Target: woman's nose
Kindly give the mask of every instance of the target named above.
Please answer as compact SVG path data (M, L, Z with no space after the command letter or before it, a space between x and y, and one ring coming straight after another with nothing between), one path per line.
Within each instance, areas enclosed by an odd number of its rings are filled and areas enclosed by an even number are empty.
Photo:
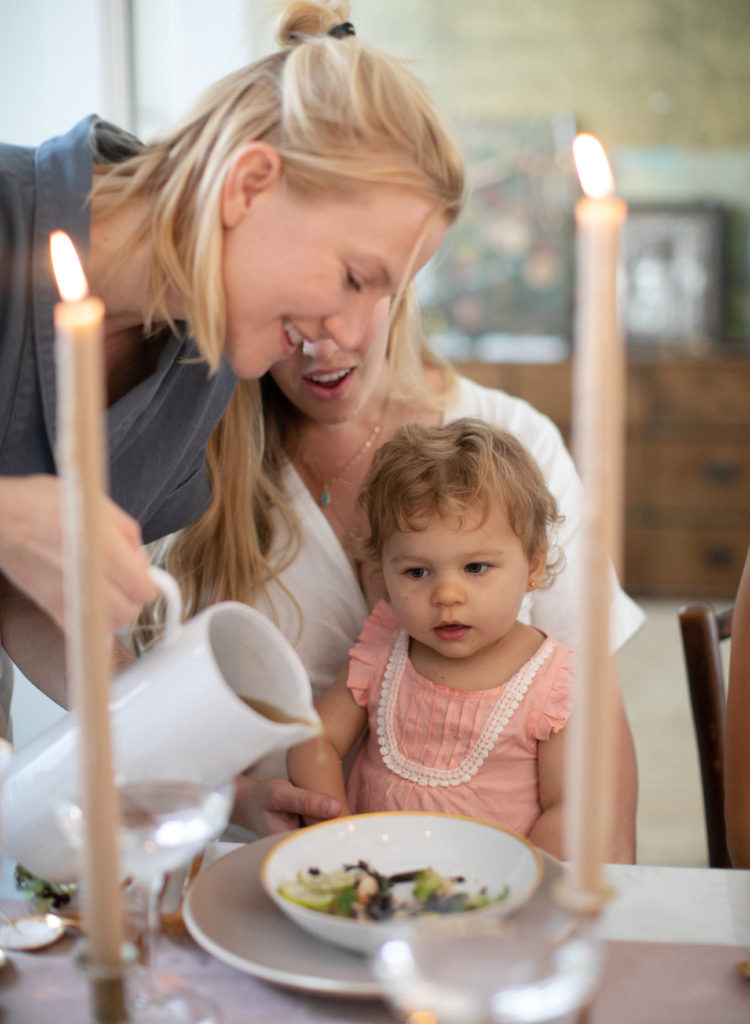
M367 297L358 295L347 303L342 309L335 314L326 318L323 322L326 331L334 340L338 348L344 351L358 351L367 345L370 338L369 328L373 312L380 296Z

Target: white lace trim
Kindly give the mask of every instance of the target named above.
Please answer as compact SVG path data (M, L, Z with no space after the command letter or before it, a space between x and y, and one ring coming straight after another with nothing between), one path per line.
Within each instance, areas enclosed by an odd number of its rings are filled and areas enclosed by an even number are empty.
M468 782L476 775L519 706L541 666L553 652L553 643L547 638L534 656L509 680L489 716L486 724L476 743L459 765L451 769L431 768L410 760L402 754L398 747L395 714L397 699L408 655L408 634L402 630L393 647L385 670L377 715L377 732L380 752L386 766L398 776L422 786L439 787L457 786Z

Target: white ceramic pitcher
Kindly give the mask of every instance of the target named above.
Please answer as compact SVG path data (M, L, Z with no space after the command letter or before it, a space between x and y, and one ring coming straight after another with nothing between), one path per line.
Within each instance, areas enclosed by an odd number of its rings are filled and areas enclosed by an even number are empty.
M254 608L230 601L211 606L181 626L180 590L173 578L161 570L150 570L167 599L167 621L164 640L117 677L113 685L110 712L115 773L118 782L157 778L178 779L214 784L227 781L274 749L285 749L318 733L321 725L313 708L310 683L300 659L279 630ZM12 756L3 785L2 842L7 853L31 872L53 883L76 879L76 857L58 822L58 809L64 800L76 799L78 786L77 715L74 710ZM244 701L261 701L262 713ZM267 717L277 710L282 721Z

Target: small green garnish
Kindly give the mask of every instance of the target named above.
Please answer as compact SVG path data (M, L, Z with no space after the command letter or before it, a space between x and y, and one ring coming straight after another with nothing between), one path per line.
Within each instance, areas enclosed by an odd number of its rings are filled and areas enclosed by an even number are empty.
M413 893L415 898L419 901L423 903L431 896L438 893L445 884L446 880L438 872L431 868L418 871L414 881Z
M76 883L51 883L32 874L20 865L16 865L14 876L15 883L23 898L29 902L33 911L42 915L50 910L60 909L69 903L77 888Z
M352 907L357 898L357 893L356 888L352 887L347 889L339 891L334 904L333 912L338 916L348 917L353 916Z

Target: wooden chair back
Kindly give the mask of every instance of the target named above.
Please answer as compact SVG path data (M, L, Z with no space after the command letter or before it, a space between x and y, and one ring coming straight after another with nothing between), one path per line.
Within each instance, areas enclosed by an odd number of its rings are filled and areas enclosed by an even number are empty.
M699 758L710 867L732 867L726 842L726 829L724 811L724 731L726 691L720 644L731 636L733 607L718 613L709 602L692 602L679 607L678 614L684 652L691 706Z

